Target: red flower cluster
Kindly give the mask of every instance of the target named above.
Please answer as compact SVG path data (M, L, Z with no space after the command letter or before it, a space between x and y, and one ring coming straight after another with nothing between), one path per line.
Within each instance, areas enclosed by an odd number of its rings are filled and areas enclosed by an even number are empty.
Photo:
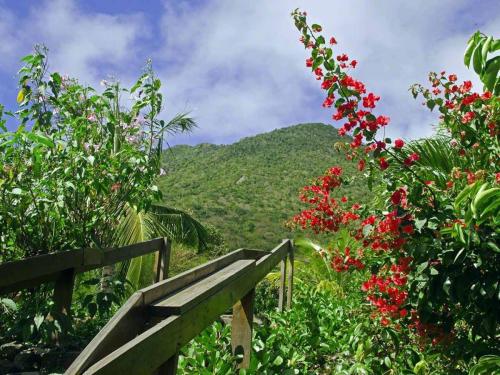
M365 266L360 259L355 257L351 256L349 247L345 247L344 256L337 254L332 258L331 265L334 270L338 272L342 272L347 271L353 268L359 270L365 269Z
M411 155L407 157L404 161L404 163L406 166L410 166L414 164L414 163L420 159L420 156L416 153L412 153Z
M400 217L397 216L397 210L385 214L383 218L378 220L373 215L362 221L361 226L358 230L356 238L360 239L364 238L363 243L365 248L370 248L374 251L379 251L400 250L406 242L406 237L413 233L413 223L410 216L406 214ZM368 235L363 236L363 230L366 225L369 225L373 227ZM404 198L400 197L402 203L403 199Z
M407 316L408 312L404 307L408 294L404 289L407 282L407 275L410 270L409 266L412 260L410 257L401 257L396 264L391 266L388 275L384 276L379 276L372 274L370 278L362 284L362 290L368 293L367 300L376 307L378 312L382 315L381 324L386 325L390 323L387 317L396 318L403 318Z
M339 167L333 167L328 170L326 174L318 178L315 184L304 187L300 199L304 202L312 205L312 208L304 210L293 218L293 222L305 229L309 228L317 233L326 231L335 232L339 230L342 225L346 226L359 219L360 215L354 212L361 207L359 204L354 204L349 208L345 208L341 205L347 203L347 197L342 197L339 201L331 196L331 191L342 185L342 169Z

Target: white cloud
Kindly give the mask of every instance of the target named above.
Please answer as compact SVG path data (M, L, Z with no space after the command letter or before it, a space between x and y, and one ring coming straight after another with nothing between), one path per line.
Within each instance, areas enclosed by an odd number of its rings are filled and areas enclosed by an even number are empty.
M15 71L19 58L30 51L35 43L42 43L49 47L49 62L51 70L57 70L64 74L79 78L84 82L95 84L102 78L103 70L110 74L115 74L119 77L125 75L126 81L131 73L130 68L135 65L139 66L143 61L138 62L137 53L140 48L138 41L141 37L149 36L149 30L144 19L140 14L112 15L97 13L90 14L82 12L78 7L76 2L68 0L54 0L36 4L31 7L29 13L22 18L15 19L13 15L5 9L1 9L0 24L0 34L3 40L9 40L8 43L2 43L2 48L10 47L6 52L9 64L2 64L3 70ZM4 27L6 15L10 13L10 22ZM139 72L133 71L134 76Z
M470 79L474 76L462 66L461 58L467 38L477 28L498 36L500 29L500 17L491 15L489 0L475 3L465 0L431 0L416 2L360 0L356 1L322 0L213 0L202 5L187 1L165 1L164 13L152 14L146 5L141 13L106 14L82 9L72 0L36 2L22 18L0 4L0 29L2 62L0 69L12 76L16 70L18 58L29 51L34 43L41 42L50 47L50 67L94 85L108 74L114 74L127 84L136 76L147 57L153 57L165 90L167 115L190 109L200 127L190 136L176 136L172 143L194 143L199 141L221 143L231 142L241 137L301 122L331 122L331 111L321 109L322 93L318 83L303 64L307 54L298 42L298 35L289 14L296 6L308 10L310 19L322 24L326 35L335 35L339 41L338 52L346 52L360 62L355 75L366 82L368 89L382 96L378 110L392 118L387 135L413 138L432 134L431 124L436 118L411 97L407 91L410 83L425 82L428 70L456 71L462 79ZM15 91L5 83L0 89L1 98Z
M425 82L428 71L444 69L458 73L462 79L470 79L474 76L464 68L461 59L466 40L474 29L470 25L461 31L457 16L472 4L464 0L413 2L390 1L378 2L367 0L354 2L326 1L243 1L221 0L212 2L201 9L190 6L187 2L167 3L162 25L165 36L165 47L157 57L169 64L161 74L167 81L167 94L169 108L172 112L192 108L200 126L193 137L176 137L175 142L191 142L201 139L218 142L229 142L243 136L294 123L319 120L329 122L330 112L322 109L319 85L305 69L304 62L306 54L297 42L298 35L289 16L290 11L298 6L308 10L309 18L322 24L327 35L334 34L339 41L339 52L347 52L360 62L356 75L365 81L369 89L382 96L380 110L392 118L391 126L387 129L389 135L414 138L432 134L431 124L436 118L411 97L407 91L411 83ZM487 26L477 22L489 32L498 34L500 24L491 19Z

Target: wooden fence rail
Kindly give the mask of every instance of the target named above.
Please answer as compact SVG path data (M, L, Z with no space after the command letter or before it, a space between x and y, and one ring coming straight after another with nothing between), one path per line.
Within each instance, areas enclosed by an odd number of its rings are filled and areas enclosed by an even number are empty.
M255 286L281 261L281 272L279 298L279 310L291 307L293 275L293 245L291 240L285 239L271 251L240 249L168 279L170 244L166 239L160 238L131 246L102 250L86 249L39 256L19 261L0 264L0 294L13 292L23 288L34 287L49 281L55 281L54 299L61 313L69 314L75 274L98 268L157 251L155 284L134 293L87 346L67 370L65 374L145 374L171 375L176 373L179 350L228 309L232 307L233 311L231 326L232 353L241 357L238 368L247 368L250 362Z
M170 255L170 242L164 238L158 238L148 241L123 247L103 249L80 249L36 256L17 261L7 262L0 265L0 295L15 292L27 288L32 288L48 282L55 282L54 289L54 314L68 315L70 311L75 275L80 273L110 265L154 252L158 252L156 259L156 281L166 278L165 270L168 266Z
M287 278L281 278L288 280L288 293L285 294L285 285L280 283L280 301L288 297L287 306L291 305L293 270L293 243L289 240L284 240L271 251L240 249L215 260L140 290L131 297L88 345L68 369L66 374L107 374L170 375L176 373L178 354L180 349L232 306L233 312L231 324L232 353L241 357L238 368L247 368L250 362L254 299L256 284L260 281L282 260L289 259Z

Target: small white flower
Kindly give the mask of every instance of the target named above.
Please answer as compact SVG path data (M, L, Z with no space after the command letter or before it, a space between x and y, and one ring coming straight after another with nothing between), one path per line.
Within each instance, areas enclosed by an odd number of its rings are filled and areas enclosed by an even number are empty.
M94 122L98 121L97 120L97 118L95 114L96 113L92 113L87 116L87 120Z

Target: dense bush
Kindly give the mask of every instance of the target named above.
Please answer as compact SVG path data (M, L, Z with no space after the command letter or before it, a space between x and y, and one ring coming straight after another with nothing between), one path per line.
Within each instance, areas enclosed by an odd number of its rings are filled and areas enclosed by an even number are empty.
M14 113L0 111L0 262L76 248L102 248L147 240L151 237L166 236L180 241L202 245L203 227L183 211L152 205L163 196L155 183L162 171L160 163L165 133L188 130L194 126L193 120L181 114L166 122L159 118L162 107L161 83L149 64L131 90L123 89L118 81L102 81L103 88L100 92L73 79L48 70L47 49L37 46L33 54L23 58L24 65L19 72L18 110ZM126 272L134 284L152 280L154 255L148 255L121 266L125 272L115 273L112 267L107 267L102 276L96 271L78 277L74 315L77 321L85 321L97 315L106 321L127 294ZM1 300L0 308L10 312L2 316L0 327L0 338L20 338L36 340L49 340L54 333L62 329L62 320L69 318L52 314L51 285L44 285L39 288L24 290ZM17 126L16 130L8 131L4 114Z
M360 285L373 308L372 317L384 327L414 330L423 342L442 346L436 350L449 356L449 371L460 371L462 362L482 354L499 352L498 327L500 316L499 270L500 168L499 122L500 118L499 79L500 57L487 58L500 48L500 41L477 33L472 36L464 58L467 66L471 62L485 85L483 92L473 92L470 80L459 83L456 75L443 72L429 74L430 90L418 85L411 87L414 97L422 95L428 108L440 111L439 134L434 138L406 143L401 139L380 138L384 128L390 123L389 117L375 114L374 110L380 97L368 91L365 85L350 74L358 63L344 54L332 55L337 41L333 37L327 42L318 23L308 26L305 13L294 11L293 16L304 46L312 52L306 62L327 93L323 107L334 108L333 120L344 122L338 131L340 135L352 134L353 138L344 148L348 158L356 162L371 189L377 179L377 196L374 205L362 205L346 196L338 199L334 192L346 182L343 169L338 166L332 167L314 183L304 188L301 198L309 207L294 218L296 225L322 233L336 233L344 227L359 244L353 248L340 248L333 243L322 252L337 272L368 269L371 275Z

